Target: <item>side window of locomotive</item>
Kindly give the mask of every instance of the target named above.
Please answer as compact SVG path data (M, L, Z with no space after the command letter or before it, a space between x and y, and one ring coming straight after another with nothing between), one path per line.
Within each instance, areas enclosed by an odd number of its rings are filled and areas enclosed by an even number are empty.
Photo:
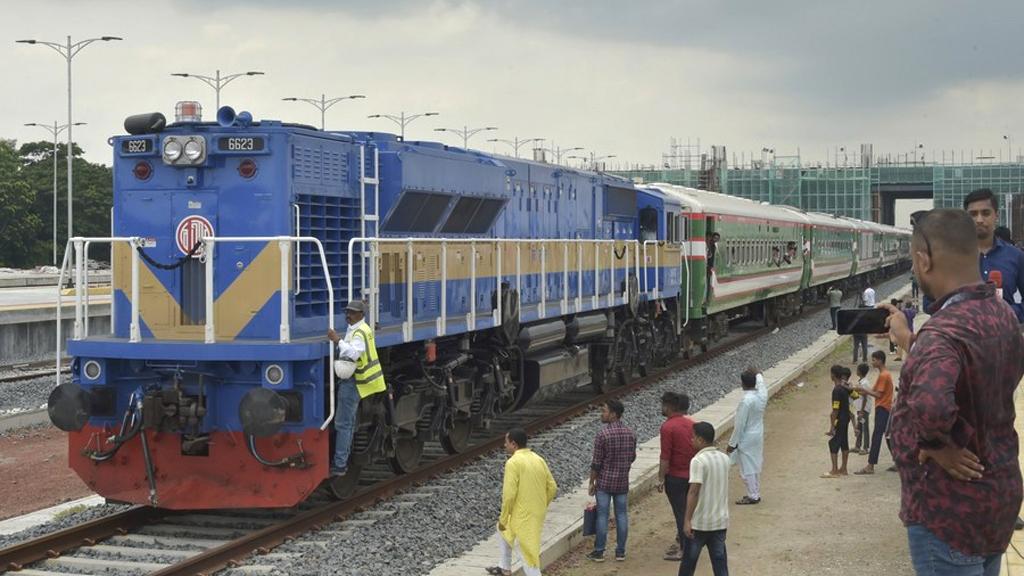
M649 207L640 210L640 239L643 241L654 240L658 240L658 213L655 208Z

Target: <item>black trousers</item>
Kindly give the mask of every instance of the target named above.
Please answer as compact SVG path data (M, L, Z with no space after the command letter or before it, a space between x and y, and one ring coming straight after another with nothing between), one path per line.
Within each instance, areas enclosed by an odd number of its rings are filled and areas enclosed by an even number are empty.
M858 360L858 350L862 351L863 362L867 362L868 358L868 340L866 334L853 334L853 361L855 364Z
M665 477L665 493L671 505L677 528L677 541L680 545L680 550L685 550L687 540L684 533L685 516L689 486L688 478L684 478L667 475Z
M873 433L868 461L872 466L878 464L880 453L881 445L885 437L888 426L890 411L884 408L875 406L875 427ZM889 447L890 452L891 454L891 447Z
M837 314L840 309L839 305L834 307L830 307L831 329L836 331L837 325Z

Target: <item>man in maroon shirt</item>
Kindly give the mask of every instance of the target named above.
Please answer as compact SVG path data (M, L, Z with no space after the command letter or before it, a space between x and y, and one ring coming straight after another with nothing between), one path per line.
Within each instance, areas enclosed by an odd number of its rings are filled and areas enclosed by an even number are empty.
M665 560L678 562L682 560L686 542L684 530L685 515L689 485L689 464L696 452L693 443L693 431L694 421L686 415L690 404L689 397L685 394L665 392L662 397L662 413L667 418L660 430L660 456L659 477L663 481L656 486L659 492L664 491L670 503L677 526L677 535L676 542L664 555Z
M1012 308L996 295L993 285L981 283L974 226L969 214L960 210L933 210L916 219L911 247L914 272L925 294L933 299L930 319L914 337L902 312L888 304L890 337L910 353L901 373L901 390L892 412L892 448L902 482L901 518L907 527L911 558L918 575L956 575L998 576L1002 555L1009 543L1022 499L1022 483L1018 457L1018 439L1014 427L1014 391L1024 372L1024 342Z

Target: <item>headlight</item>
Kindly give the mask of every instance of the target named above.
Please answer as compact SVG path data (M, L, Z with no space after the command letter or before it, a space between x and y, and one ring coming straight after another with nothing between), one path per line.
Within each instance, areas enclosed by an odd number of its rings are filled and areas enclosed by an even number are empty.
M84 375L90 380L96 380L100 375L102 370L100 364L94 360L90 360L85 363L83 370Z
M272 385L278 385L284 380L284 373L281 367L275 364L270 364L265 370L265 379Z
M178 160L182 153L182 146L180 142L174 139L168 139L164 141L163 150L163 154L165 159L171 162Z
M192 139L185 144L184 149L185 156L192 162L196 162L201 159L204 153L204 147L202 141Z

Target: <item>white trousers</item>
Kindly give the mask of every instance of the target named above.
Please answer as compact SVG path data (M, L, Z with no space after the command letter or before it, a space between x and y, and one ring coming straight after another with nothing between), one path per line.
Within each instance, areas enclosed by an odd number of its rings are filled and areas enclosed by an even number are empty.
M749 499L760 500L760 474L753 474L745 475L741 474L741 478L746 486Z
M511 570L512 560L512 548L503 537L499 534L498 540L499 540L501 548L501 555L498 566L503 570ZM524 574L527 576L541 576L541 571L540 567L532 567L528 565L524 561L522 566Z

